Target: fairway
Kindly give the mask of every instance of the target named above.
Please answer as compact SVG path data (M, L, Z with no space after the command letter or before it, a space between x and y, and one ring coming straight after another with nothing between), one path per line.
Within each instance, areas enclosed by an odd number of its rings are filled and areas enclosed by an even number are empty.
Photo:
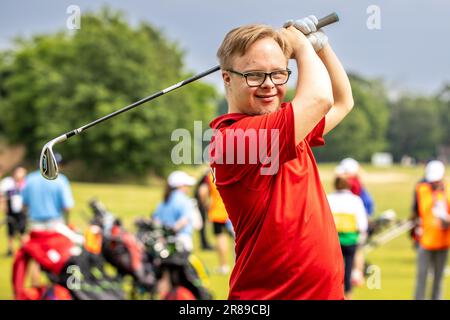
M416 268L415 263L416 254L409 237L405 234L383 246L375 249L366 257L374 267L374 277L367 279L366 285L354 289L354 299L409 299L413 298ZM158 180L152 180L148 186L76 183L72 183L76 205L71 214L71 221L82 231L86 225L86 221L91 215L87 204L90 198L95 197L101 201L118 217L122 218L126 228L133 229L133 219L143 216L149 216L162 196L163 190L163 182ZM364 182L374 199L377 213L387 209L392 209L396 211L399 218L405 218L410 215L411 201L414 184L420 179L422 172L422 167L412 168L395 167L389 168L376 168L365 166L362 176ZM215 299L226 299L228 288L228 276L222 275L215 272L218 265L218 258L214 251L200 251L198 235L196 234L194 240L196 246L195 252L206 265L210 273L211 287ZM12 259L5 257L6 249L6 229L3 225L0 229L0 299L12 299L11 282ZM320 165L319 169L323 184L327 192L331 191L334 165ZM444 286L444 299L450 299L450 276L447 271ZM189 169L190 173L198 177L201 173L201 169ZM212 228L209 224L209 239L213 240ZM230 253L230 262L234 259Z

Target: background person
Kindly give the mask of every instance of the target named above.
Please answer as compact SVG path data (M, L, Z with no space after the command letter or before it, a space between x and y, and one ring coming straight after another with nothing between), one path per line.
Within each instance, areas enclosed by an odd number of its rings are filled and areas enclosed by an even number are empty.
M350 191L361 199L364 205L369 223L374 211L374 202L372 197L363 183L360 174L361 168L358 162L355 159L347 157L341 161L338 167L339 174L347 179L350 187ZM361 246L357 247L355 255L352 273L352 283L357 286L360 286L364 284L365 274L365 258L362 250L362 246L365 239L361 237ZM366 235L370 230L365 230Z
M24 207L28 217L29 231L41 231L50 230L60 232L72 240L79 241L75 233L70 230L66 225L69 221L69 214L74 205L74 201L69 181L66 176L60 172L55 180L48 180L43 177L38 169L27 175L24 189L22 191ZM30 267L32 286L41 287L40 270L39 265L33 263ZM55 153L55 158L60 168L63 164L61 154Z
M20 243L22 244L23 239L26 229L26 224L27 220L23 205L22 191L25 185L25 177L27 172L25 168L20 165L13 170L11 183L7 183L3 185L2 189L4 205L6 215L8 230L8 248L7 255L12 257L14 250L14 239L16 235L19 235Z
M228 247L228 238L227 234L233 237L233 233L230 224L227 212L225 206L215 185L213 182L213 177L210 171L209 171L201 186L202 194L201 201L207 209L209 222L210 220L213 224L214 232L216 239L216 248L219 259L219 273L224 274L228 274L230 269L228 261L229 250Z
M168 177L163 202L160 203L152 216L155 222L160 223L164 226L172 229L176 234L177 240L182 244L185 251L190 253L193 249L193 243L192 239L193 229L193 218L194 210L192 200L188 197L189 187L195 185L196 180L183 171L173 171Z
M374 209L374 202L372 197L363 183L361 179L360 174L361 168L359 164L355 159L351 158L345 158L340 162L339 167L342 172L342 174L346 176L348 181L350 185L350 189L352 193L360 197L363 202L365 208L368 216L372 216Z
M6 190L10 189L13 187L14 183L13 178L10 176L3 177L6 173L6 171L2 165L0 163L0 211L7 213L6 212L6 203L5 199L6 195Z
M350 299L352 288L351 277L354 261L355 254L361 239L365 239L368 225L367 214L363 203L361 199L350 191L350 185L347 179L341 176L337 176L334 182L334 186L336 191L328 195L328 199L332 213L334 218L344 260L345 269L344 284L346 299Z
M36 229L44 230L49 229L53 229L60 224L65 225L69 223L69 214L74 205L74 201L69 181L64 174L60 173L55 180L48 180L43 177L38 169L26 176L26 185L22 192L24 204L28 215L31 230ZM60 154L56 153L55 156L58 165L62 167L63 160Z
M208 196L209 192L208 187L208 175L211 173L209 168L201 177L198 181L195 190L194 194L197 201L198 207L202 220L203 224L199 231L201 243L201 248L204 250L213 250L213 246L209 242L207 233L208 219Z
M417 257L417 274L415 300L421 300L425 299L426 284L429 270L433 272L433 281L431 297L432 300L438 300L442 298L442 282L450 245L450 190L448 184L444 181L445 171L445 167L442 162L434 160L429 162L425 168L425 180L416 186L415 201L419 218L420 231L418 237L419 241L419 245Z

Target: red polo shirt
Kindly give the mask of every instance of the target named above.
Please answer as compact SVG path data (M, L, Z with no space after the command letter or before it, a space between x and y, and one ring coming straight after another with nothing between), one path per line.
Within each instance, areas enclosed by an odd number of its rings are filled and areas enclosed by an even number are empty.
M223 115L212 121L211 128L218 129L210 144L211 166L215 175L217 186L235 230L236 236L235 242L236 259L235 266L231 274L229 299L343 299L343 261L337 233L325 193L321 185L316 163L310 147L324 145L323 134L325 122L323 118L306 138L296 146L292 104L283 104L279 111L264 115L252 116L237 113ZM239 145L237 132L248 133ZM263 173L262 169L272 168L271 174ZM255 153L259 161L255 164ZM241 158L242 152L246 152L245 157Z

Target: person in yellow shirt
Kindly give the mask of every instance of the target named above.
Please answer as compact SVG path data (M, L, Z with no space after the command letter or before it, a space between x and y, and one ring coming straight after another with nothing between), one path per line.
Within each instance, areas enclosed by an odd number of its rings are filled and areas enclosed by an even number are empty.
M328 194L327 197L337 230L343 256L344 260L344 290L346 299L351 299L352 285L351 278L354 261L358 246L366 237L366 233L368 225L367 214L363 202L361 198L352 193L350 189L351 187L346 177L337 175L334 182L335 192Z
M230 270L228 262L228 238L227 234L234 237L234 233L223 202L217 189L213 181L212 173L209 173L199 188L200 199L202 203L208 210L208 219L213 223L214 233L216 240L216 249L218 254L220 266L219 269L219 273L228 274Z

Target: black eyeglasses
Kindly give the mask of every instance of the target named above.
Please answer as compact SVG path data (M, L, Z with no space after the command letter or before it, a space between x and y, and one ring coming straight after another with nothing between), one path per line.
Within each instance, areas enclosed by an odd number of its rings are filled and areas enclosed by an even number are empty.
M225 70L241 76L245 78L246 82L249 87L259 87L265 82L267 75L275 85L281 85L286 84L292 71L288 69L284 70L279 70L268 73L263 72L259 71L254 71L242 73L231 69Z

